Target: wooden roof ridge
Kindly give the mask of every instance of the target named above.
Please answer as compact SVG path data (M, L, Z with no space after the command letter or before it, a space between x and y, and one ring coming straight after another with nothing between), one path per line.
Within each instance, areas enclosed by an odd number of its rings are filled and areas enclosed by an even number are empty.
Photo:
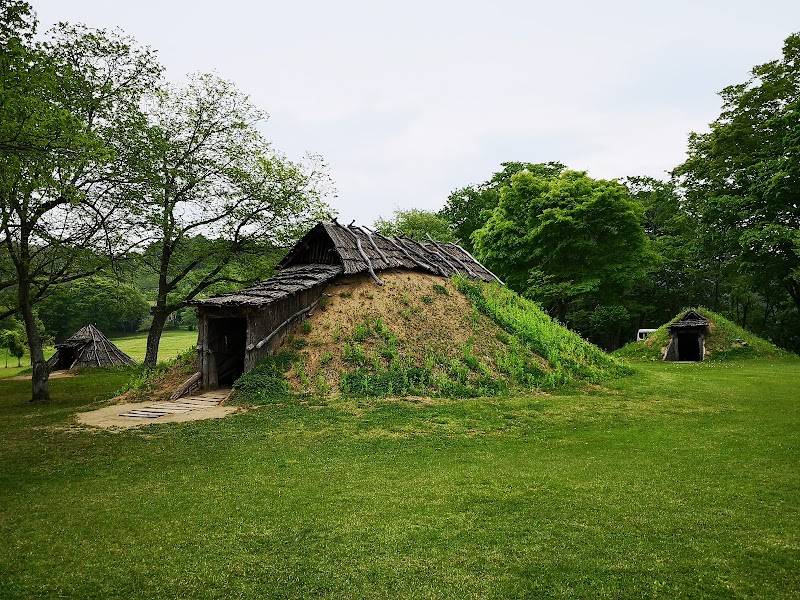
M460 246L431 239L425 243L404 236L394 237L385 236L368 228L351 224L343 225L334 219L318 223L304 236L278 265L279 269L284 270L304 264L312 264L320 257L327 261L340 263L345 274L368 272L378 282L378 272L392 268L420 269L446 277L458 273L471 278L503 283L498 277Z
M669 325L668 329L672 330L688 328L707 327L710 323L709 319L705 318L701 314L694 310L690 309L676 321Z

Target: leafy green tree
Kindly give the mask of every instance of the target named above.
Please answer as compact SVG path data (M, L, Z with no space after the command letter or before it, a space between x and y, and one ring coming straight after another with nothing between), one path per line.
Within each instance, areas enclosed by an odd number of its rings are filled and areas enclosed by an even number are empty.
M59 286L39 304L38 311L46 329L59 341L71 335L78 329L90 323L96 325L102 332L134 331L149 313L149 305L142 293L133 285L119 282L106 277L94 276Z
M288 244L329 211L322 198L328 183L326 166L315 156L305 164L295 163L272 150L256 126L267 117L231 84L212 75L197 75L183 88L168 88L154 92L146 109L146 126L138 130L140 136L127 138L128 163L136 165L138 184L128 189L128 202L132 208L130 225L140 232L144 263L158 279L157 292L151 311L153 318L148 336L145 364L154 366L163 329L170 315L194 298L221 283L249 283L269 273L271 269L234 269L247 257L252 257L265 248L277 249ZM263 261L251 260L250 267L264 266Z
M132 125L137 122L139 104L144 92L151 89L161 70L149 50L136 47L131 40L116 34L59 24L46 42L35 42L36 21L29 3L12 0L0 0L1 15L0 40L0 240L10 270L0 274L0 291L14 289L16 302L6 312L18 312L24 322L32 359L32 402L49 400L48 368L44 359L42 341L36 325L34 305L55 286L96 272L103 262L97 260L121 242L113 228L120 222L112 216L120 208L119 185L125 178L126 165L118 151Z
M695 219L685 211L681 204L681 197L673 182L663 181L648 177L628 177L623 181L634 200L640 204L644 213L643 227L649 239L653 260L649 263L647 274L630 293L630 300L626 306L636 316L637 326L660 325L671 318L684 307L696 305L710 306L709 275L713 266L709 259L709 254L703 251L697 238Z
M8 367L8 354L10 354L18 359L18 366L21 366L21 359L25 352L25 333L23 327L18 327L20 328L0 330L0 347L4 348L7 352L6 357L6 367Z
M689 141L689 159L674 171L686 195L689 210L697 217L698 234L705 242L706 248L713 249L721 270L730 265L732 270L742 270L751 276L755 285L766 288L772 281L779 284L792 299L800 313L800 253L797 246L797 233L800 228L800 203L796 200L800 194L800 34L793 34L785 40L782 58L755 67L747 82L727 87L721 92L723 107L720 116L711 124L709 133L691 135Z
M456 238L447 220L441 217L435 212L416 209L405 210L395 209L393 219L378 218L373 226L382 235L398 237L403 236L419 241L427 240L429 236L436 241L445 242L455 242Z
M453 191L449 196L444 208L439 212L439 216L448 221L459 243L470 252L474 251L472 233L483 227L500 201L500 190L511 184L511 178L517 173L526 172L545 177L557 176L567 168L563 164L556 162L541 163L503 162L501 171L497 172L486 182L476 185L472 185Z
M582 172L566 171L555 177L521 172L512 177L511 184L501 190L499 203L484 227L474 233L477 253L511 288L548 305L551 313L564 323L571 304L577 300L591 299L594 304L610 304L643 277L650 257L647 237L642 226L642 208L630 196L626 187L614 181L594 180Z

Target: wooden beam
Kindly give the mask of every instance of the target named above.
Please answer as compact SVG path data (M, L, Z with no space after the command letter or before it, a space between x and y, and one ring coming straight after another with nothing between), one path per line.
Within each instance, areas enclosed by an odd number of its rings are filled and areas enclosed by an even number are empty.
M443 256L448 256L459 263L469 276L474 278L476 276L466 264L457 257L453 256L446 252L444 248L427 233L427 237L432 244L436 247L444 260L446 260Z
M357 227L353 227L365 233L373 248L381 257L388 266L389 264L389 259L378 246L375 242L370 231L365 228Z
M417 242L410 238L404 238L397 238L403 245L408 247L417 254L421 255L419 251L414 249L413 243L420 247L423 251L427 252L427 249ZM450 276L441 268L433 264L433 270L438 273L444 277Z
M371 261L364 251L360 240L359 236L349 229L349 227L344 227L345 230L355 239L358 252L367 265L369 273L373 279L377 284L382 286L383 282L379 279L375 272Z
M502 285L504 285L503 281L498 278L494 273L479 262L474 257L471 253L459 245L457 244L452 244L458 248L468 256L472 260L477 264L483 267L483 269L487 271L496 281Z
M319 300L317 300L310 305L296 312L273 330L270 334L258 342L247 346L245 351L250 352L261 348L265 345L287 325L297 317L305 313L310 313L315 307L318 304Z

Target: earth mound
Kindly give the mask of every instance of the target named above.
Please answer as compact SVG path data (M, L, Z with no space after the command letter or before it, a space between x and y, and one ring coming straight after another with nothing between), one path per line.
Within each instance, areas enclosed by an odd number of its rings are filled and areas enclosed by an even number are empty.
M644 340L633 342L616 351L613 355L625 359L651 361L662 360L670 340L669 325L679 320L689 312L693 310L709 321L708 332L705 340L706 360L722 360L752 357L787 357L792 355L730 321L721 315L703 308L689 308L681 312L673 319L648 335Z
M365 396L429 396L462 397L495 395L514 389L545 389L572 382L597 382L630 372L626 366L555 322L535 304L521 298L503 286L470 281L459 276L449 280L424 273L397 270L380 272L384 286L378 286L367 276L342 277L327 287L315 312L288 337L280 350L243 376L234 386L235 394L256 401L275 399L287 394Z

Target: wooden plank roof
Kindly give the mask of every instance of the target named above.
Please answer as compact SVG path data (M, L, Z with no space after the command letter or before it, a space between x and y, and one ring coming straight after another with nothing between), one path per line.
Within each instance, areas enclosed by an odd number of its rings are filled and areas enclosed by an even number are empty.
M344 274L353 274L370 271L370 267L376 272L393 268L420 269L438 275L449 277L457 273L472 278L487 281L500 281L496 276L459 245L432 241L418 242L405 237L393 238L387 237L365 228L351 225L345 226L333 221L319 224L303 237L279 264L279 268L299 264L307 264L313 262L329 262L342 265Z
M420 270L444 277L460 274L470 278L491 282L500 280L469 253L458 245L433 241L419 242L404 237L394 238L383 236L366 228L342 225L334 221L318 224L304 236L278 265L280 271L270 279L243 290L186 303L197 306L263 306L282 298L325 282L341 274L349 275L368 272L380 284L379 272L389 269Z
M282 298L325 282L342 273L342 267L338 265L311 264L294 266L282 270L268 280L238 291L189 302L186 304L200 306L262 306Z
M673 331L683 329L708 327L709 323L708 319L705 318L694 310L690 310L676 322L669 325L668 330Z

